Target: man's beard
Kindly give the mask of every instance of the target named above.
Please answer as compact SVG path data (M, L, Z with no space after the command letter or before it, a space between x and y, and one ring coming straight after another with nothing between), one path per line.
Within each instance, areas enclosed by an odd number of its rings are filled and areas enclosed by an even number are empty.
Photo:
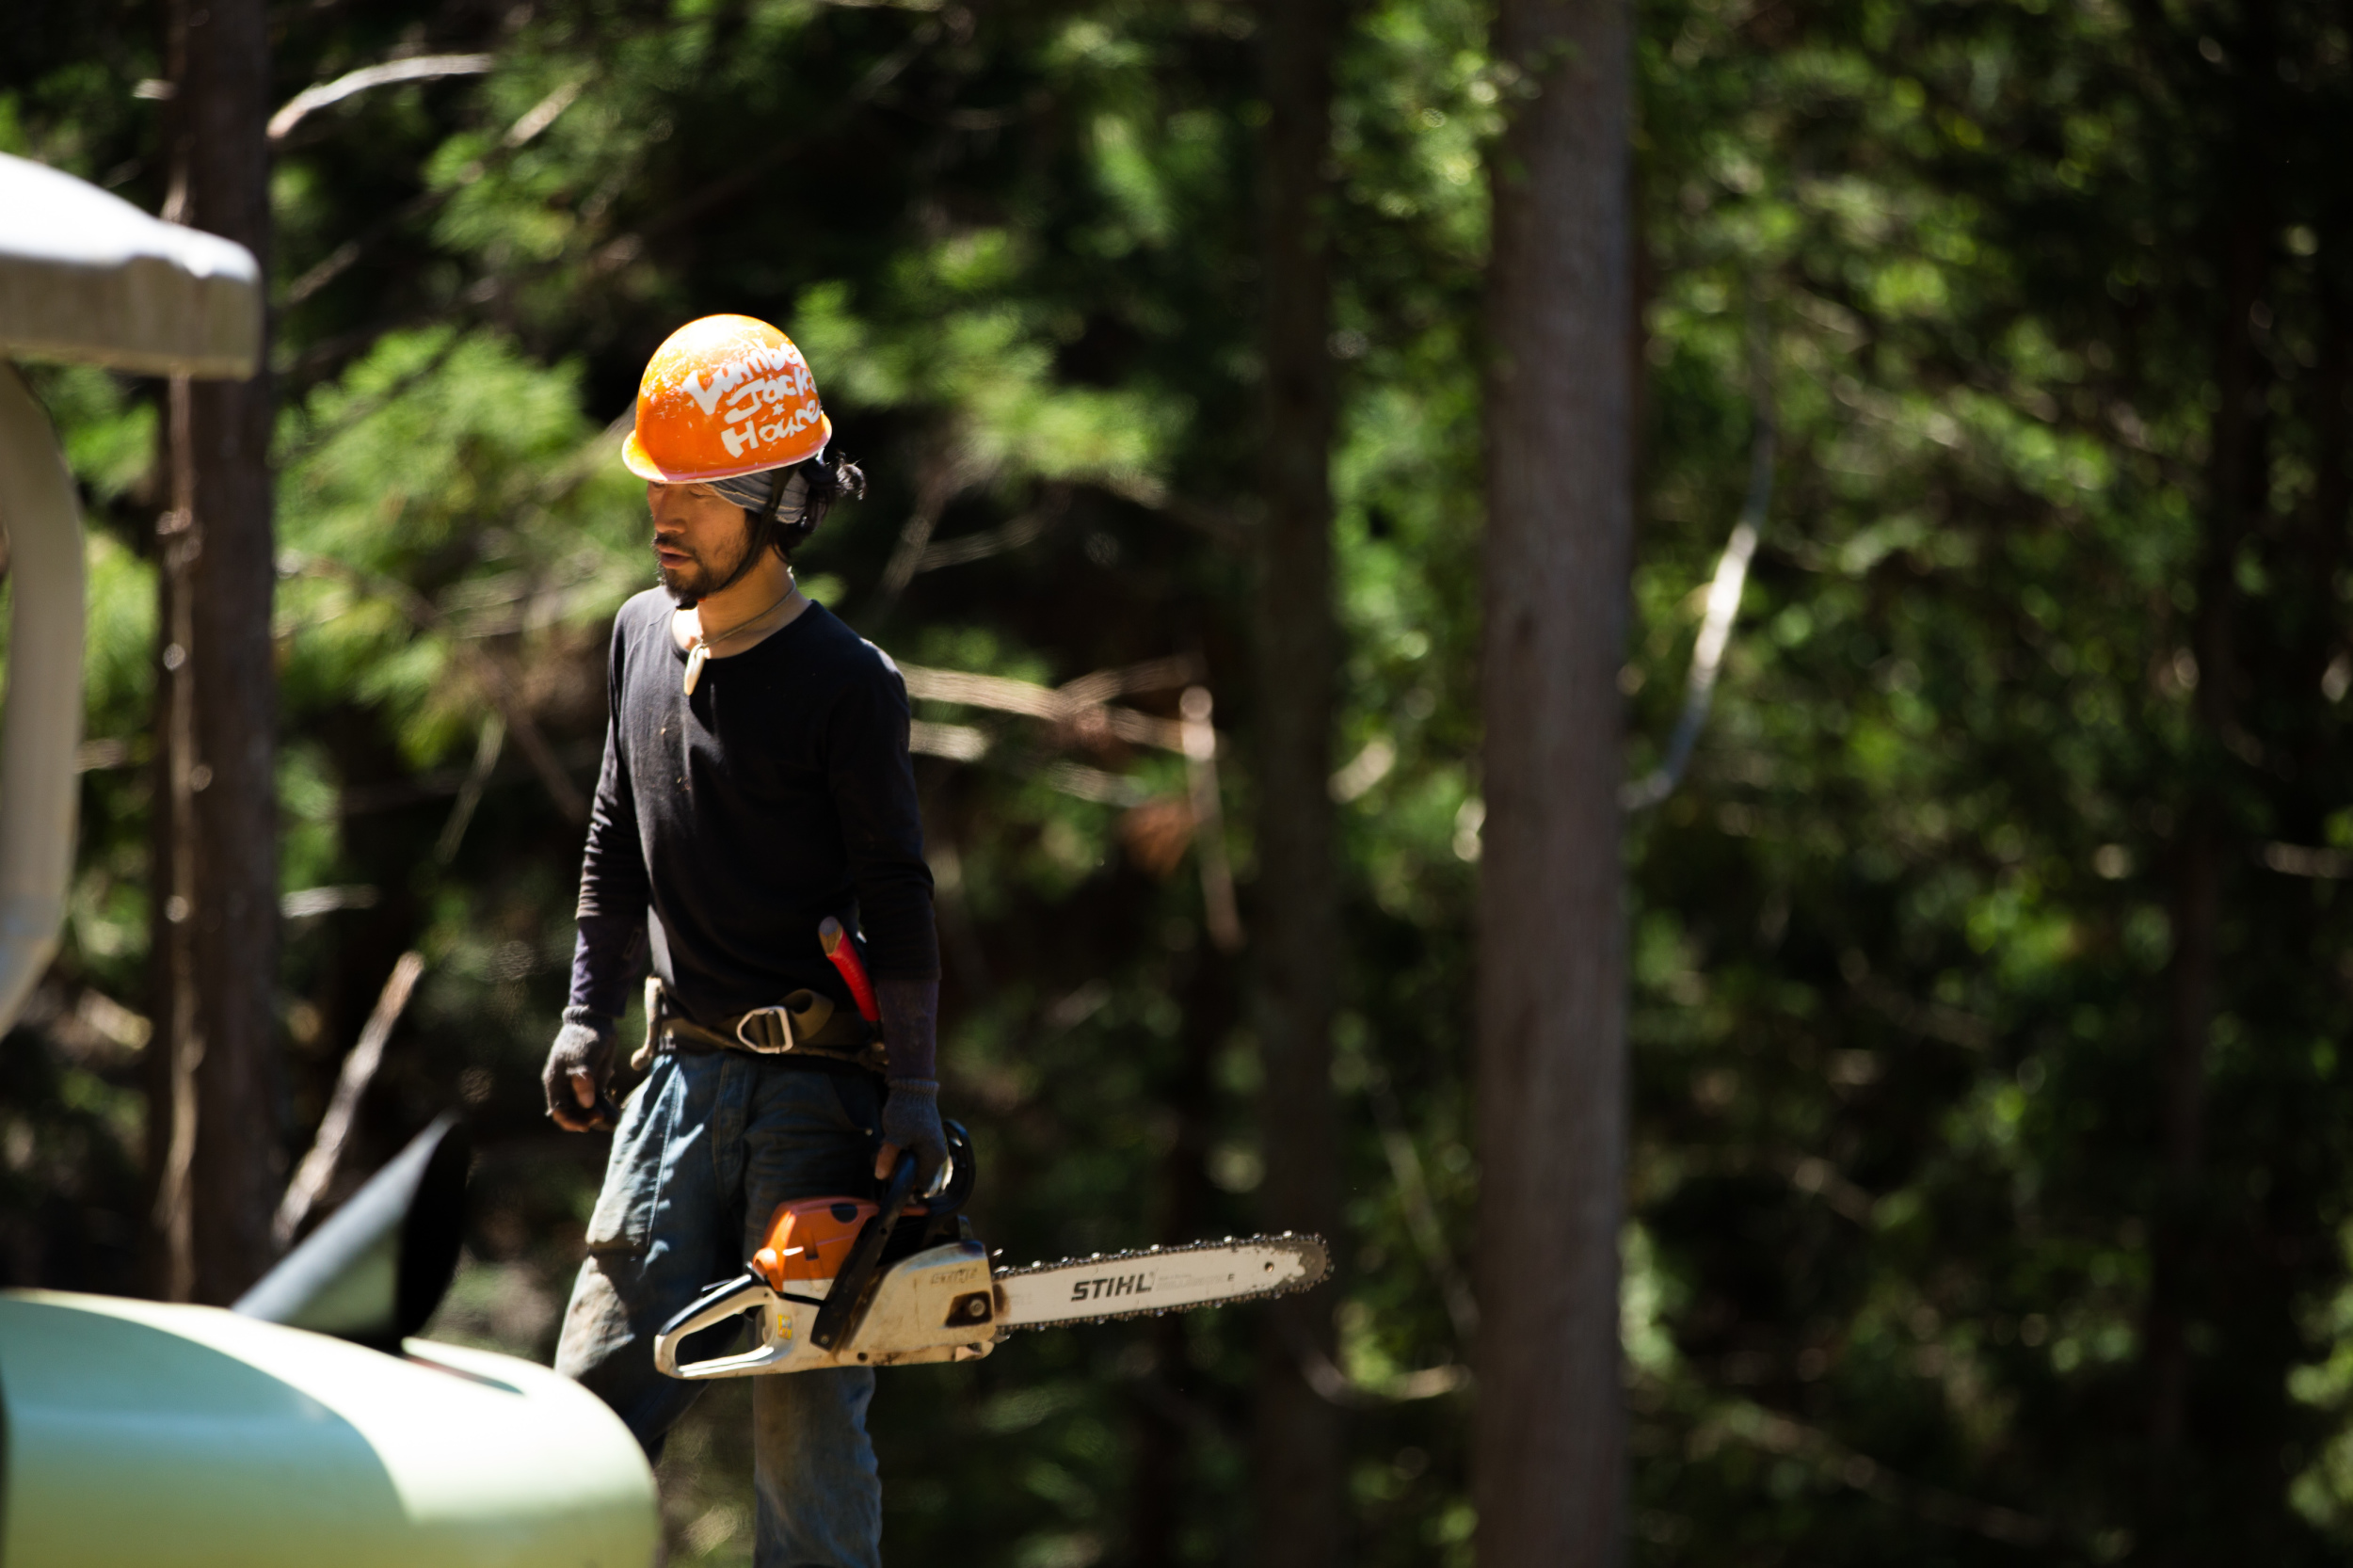
M689 551L689 565L675 568L661 564L657 555L657 571L662 585L680 609L688 608L724 587L738 575L751 548L750 530L746 529L738 552L721 563L713 564Z

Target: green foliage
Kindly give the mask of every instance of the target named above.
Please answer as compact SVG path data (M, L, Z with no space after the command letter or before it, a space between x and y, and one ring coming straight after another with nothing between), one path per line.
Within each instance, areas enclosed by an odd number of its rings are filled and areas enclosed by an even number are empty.
M579 409L575 372L535 366L492 334L440 328L387 334L336 383L321 387L285 419L279 502L288 579L280 597L284 700L296 711L367 706L388 723L413 766L443 762L472 744L487 696L455 647L469 642L514 643L525 657L551 639L574 651L639 584L628 521L635 487Z

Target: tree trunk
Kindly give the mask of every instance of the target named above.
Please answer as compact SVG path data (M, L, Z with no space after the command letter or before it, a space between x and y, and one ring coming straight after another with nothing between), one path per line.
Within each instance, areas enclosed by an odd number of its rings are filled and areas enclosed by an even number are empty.
M1266 7L1262 32L1267 97L1265 515L1257 609L1259 805L1255 928L1259 1032L1265 1065L1263 1217L1273 1228L1319 1231L1337 1245L1339 1199L1337 1119L1331 1086L1331 1037L1339 938L1330 776L1337 657L1331 564L1329 469L1336 393L1329 345L1331 277L1328 180L1333 59L1345 20L1341 0L1290 0ZM1257 1560L1275 1568L1335 1568L1343 1559L1342 1416L1307 1384L1301 1357L1334 1355L1333 1293L1321 1290L1282 1299L1265 1308L1255 1455Z
M2237 561L2242 542L2259 533L2269 504L2268 374L2255 327L2267 292L2273 214L2266 173L2274 153L2268 84L2250 72L2236 83L2237 166L2217 193L2224 284L2214 366L2218 403L2212 427L2206 536L2199 559L2193 644L2198 669L2195 751L2186 773L2192 781L2172 846L2168 1038L2161 1068L2162 1187L2153 1238L2152 1285L2147 1322L2151 1439L2158 1460L2150 1476L2157 1518L2182 1507L2181 1458L2190 1443L2192 1368L2188 1327L2200 1315L2201 1254L2206 1250L2203 1160L2205 1080L2216 995L2227 827L2218 779L2238 729ZM2242 58L2272 59L2278 45L2269 5L2249 7Z
M1583 1568L1621 1559L1625 1490L1618 1293L1628 1088L1621 830L1622 717L1617 674L1623 658L1631 530L1629 309L1630 13L1624 0L1501 0L1495 25L1495 58L1519 71L1519 100L1492 161L1493 244L1488 299L1487 476L1489 519L1483 571L1483 820L1477 1107L1481 1166L1477 1269L1481 1324L1473 1455L1478 1560L1486 1568Z
M175 837L166 911L180 958L168 1030L174 1088L172 1153L158 1212L175 1253L171 1294L203 1302L231 1302L267 1267L281 1154L273 1000L277 934L274 676L270 625L275 575L269 448L274 399L266 370L248 382L203 381L175 386L175 430L184 430L185 495L167 551L178 551L183 569L168 587L171 688L187 706L164 730L184 838ZM184 63L174 102L184 135L185 222L246 245L267 266L270 240L266 121L270 109L266 13L262 0L182 0L173 22Z

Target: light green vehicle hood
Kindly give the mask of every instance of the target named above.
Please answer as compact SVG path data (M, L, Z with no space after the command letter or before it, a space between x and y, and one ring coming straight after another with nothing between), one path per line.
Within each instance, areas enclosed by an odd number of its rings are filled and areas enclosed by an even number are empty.
M211 1308L61 1293L0 1291L0 1396L6 1415L6 1472L0 1561L9 1568L645 1568L659 1541L655 1482L636 1443L597 1398L545 1368L503 1355L410 1339L404 1358Z

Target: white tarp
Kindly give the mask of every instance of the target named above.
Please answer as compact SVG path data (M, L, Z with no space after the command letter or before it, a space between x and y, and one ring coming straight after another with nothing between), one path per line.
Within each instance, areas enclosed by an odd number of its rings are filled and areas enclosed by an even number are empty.
M0 1031L13 1019L54 951L72 866L76 788L73 762L81 727L84 574L76 496L48 423L10 358L97 362L135 373L243 378L255 373L261 349L263 300L256 260L241 245L165 222L76 178L24 159L0 153L0 529L6 533L14 610L8 643L7 702L0 713Z
M0 357L95 362L136 373L243 378L255 373L262 341L262 299L258 266L250 252L233 242L159 219L74 177L22 158L0 153Z

